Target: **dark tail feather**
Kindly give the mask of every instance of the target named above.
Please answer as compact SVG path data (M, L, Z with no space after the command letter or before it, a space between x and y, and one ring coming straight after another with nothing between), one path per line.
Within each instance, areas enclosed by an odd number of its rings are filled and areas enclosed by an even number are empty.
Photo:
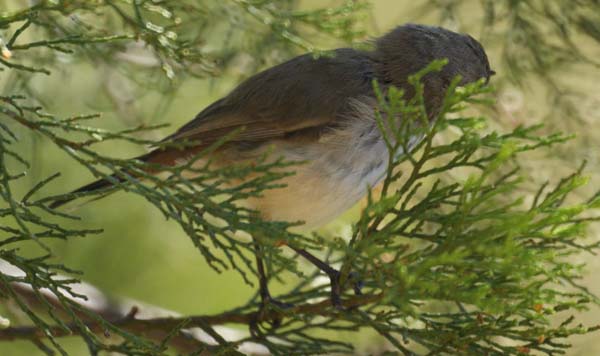
M79 193L90 192L110 187L114 185L114 180L117 180L119 182L124 182L125 179L116 175L113 175L110 177L115 179L111 181L105 178L97 180L93 182L83 186L71 192L70 194L75 194ZM56 200L52 202L49 206L52 209L54 209L64 205L78 198L74 196L68 198Z
M182 156L181 149L168 149L166 150L156 150L135 158L136 160L146 162L169 166L175 164L176 160ZM114 186L114 181L121 183L125 182L126 179L118 175L114 174L110 176L112 180L107 179L105 178L97 180L81 187L71 192L71 194L90 192ZM56 200L49 204L49 208L54 209L64 205L78 198L77 196L72 196L72 197ZM149 168L145 171L151 174L154 170ZM196 151L191 151L192 155ZM128 174L132 175L134 174L130 173Z

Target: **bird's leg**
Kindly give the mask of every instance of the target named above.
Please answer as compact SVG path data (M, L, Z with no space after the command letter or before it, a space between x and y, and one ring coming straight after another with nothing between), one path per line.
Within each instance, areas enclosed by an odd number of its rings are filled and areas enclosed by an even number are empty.
M262 319L266 310L270 305L274 305L279 308L288 308L293 306L288 303L282 303L273 298L270 293L268 287L268 281L262 256L262 249L258 241L255 238L254 243L257 271L259 282L259 293L261 300L261 305L257 314L257 320L252 322L250 326L251 333L257 335L258 333L258 320ZM280 319L271 320L271 324L276 327L281 323Z
M261 254L262 252L259 244L255 241L254 243L255 249L256 265L259 282L259 294L263 305L268 303L272 299L270 293L268 289L268 280L266 276L263 259L262 260Z
M306 259L320 270L327 274L330 280L331 288L331 301L333 306L339 309L343 308L341 300L342 286L340 283L341 272L337 270L305 250L291 246L288 246L291 248L297 253ZM362 286L360 281L352 273L350 277L353 281L353 288L356 295L360 295Z

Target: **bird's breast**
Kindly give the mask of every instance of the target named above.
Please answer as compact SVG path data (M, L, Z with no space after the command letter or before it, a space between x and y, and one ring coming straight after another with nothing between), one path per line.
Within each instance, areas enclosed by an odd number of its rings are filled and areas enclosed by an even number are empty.
M295 174L283 180L287 187L267 191L262 198L254 201L253 205L269 220L304 221L306 227L310 228L322 225L330 221L357 203L366 193L368 189L376 185L384 177L388 164L387 148L374 120L360 118L348 122L348 124L325 133L317 140L307 143L277 142L275 152L282 154L286 160L307 162L293 167Z
M243 152L246 160L264 153L268 149L274 158L282 157L287 161L305 162L289 168L296 173L282 180L286 187L272 189L264 192L261 198L251 198L248 202L251 208L258 210L265 219L290 222L304 221L306 228L315 228L332 220L350 208L366 195L367 191L379 183L385 175L389 162L388 149L374 118L374 106L370 103L359 102L353 115L344 119L337 125L327 129L316 139L307 140L301 139L285 139L273 140L257 149ZM417 139L408 146L412 146L419 140ZM395 153L400 156L403 151Z

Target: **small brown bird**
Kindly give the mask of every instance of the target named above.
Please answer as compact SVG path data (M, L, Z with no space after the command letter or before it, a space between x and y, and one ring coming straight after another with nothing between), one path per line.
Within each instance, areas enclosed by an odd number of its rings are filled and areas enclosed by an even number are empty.
M283 157L291 161L305 161L309 163L293 167L297 174L284 179L286 187L265 192L264 197L248 200L249 206L259 211L266 220L303 221L310 227L322 225L351 207L382 179L387 169L387 149L375 120L375 113L378 105L371 83L375 79L383 89L395 86L413 95L407 80L408 76L422 69L435 59L448 58L448 64L439 72L427 74L423 79L425 101L428 114L432 118L438 113L448 86L457 75L461 75L463 85L483 78L487 81L493 73L484 50L480 44L470 36L456 33L442 28L410 24L398 27L375 41L373 50L367 51L345 48L333 50L332 56L315 58L310 54L303 55L254 75L235 88L230 94L208 106L193 119L167 138L163 142L191 141L200 142L194 147L158 149L135 159L168 166L182 164L203 149L235 130L243 128L241 132L213 153L214 162L223 166L255 160L267 150L272 150L274 157ZM327 273L332 281L332 302L340 305L337 271L303 250L296 250ZM262 261L257 257L261 294L265 303L271 300L267 288ZM113 185L109 180L99 180L80 188L76 192L96 190ZM58 201L52 204L53 209L67 201ZM413 144L419 142L416 134Z

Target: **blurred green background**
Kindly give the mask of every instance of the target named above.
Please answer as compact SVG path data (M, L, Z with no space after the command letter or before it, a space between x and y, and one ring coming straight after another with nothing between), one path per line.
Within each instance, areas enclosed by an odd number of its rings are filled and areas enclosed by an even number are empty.
M103 234L86 238L53 243L56 257L72 268L83 271L83 279L113 296L124 296L184 314L214 314L242 304L253 295L254 289L244 283L237 273L230 271L218 274L209 268L188 237L173 223L165 220L160 213L134 194L118 193L107 198L75 208L74 212L82 218L76 225L80 228L104 228ZM492 82L496 89L497 103L494 108L492 127L501 130L522 123L546 122L546 131L563 130L577 135L576 139L546 156L523 162L534 180L540 182L570 173L584 158L589 161L587 170L592 178L588 192L600 189L600 93L598 68L579 66L556 78L564 85L582 89L589 94L576 104L580 118L552 114L553 108L547 99L544 83L532 79L523 90L507 80L500 62L501 48L493 36L482 37L480 24L483 13L472 1L463 1L458 11L460 18L440 19L439 13L420 8L427 1L374 0L370 18L364 19L371 36L377 36L399 24L415 22L439 25L458 31L466 31L482 41L489 53L492 66L499 74ZM94 122L98 127L118 129L141 123L168 123L172 126L148 135L158 139L190 119L200 110L229 91L241 78L248 75L246 59L242 56L239 65L217 79L186 78L167 107L163 106L159 93L148 93L138 97L134 85L125 77L107 67L71 62L65 57L63 70L47 77L38 77L32 84L44 99L48 110L65 115L102 112L104 116ZM33 137L23 147L35 163L28 178L32 184L55 172L62 172L62 177L47 188L57 192L64 192L91 180L92 176L49 144ZM598 336L593 334L572 339L575 346L570 355L600 355ZM581 256L589 271L584 284L600 295L600 262L594 256ZM25 341L9 344L0 342L0 355L34 355L40 352ZM385 341L371 335L363 335L357 354L379 354L385 347ZM360 207L356 208L321 230L325 233L345 233ZM140 147L120 146L112 143L101 148L114 156L125 157L141 154ZM581 314L581 322L598 325L600 309ZM81 344L72 344L73 355L87 353ZM321 0L303 1L304 7L324 6ZM121 98L120 112L112 112L115 98ZM589 54L600 57L600 50L590 43ZM7 76L0 72L0 85L6 84ZM593 234L599 233L596 227L591 230ZM281 286L273 286L275 294Z

